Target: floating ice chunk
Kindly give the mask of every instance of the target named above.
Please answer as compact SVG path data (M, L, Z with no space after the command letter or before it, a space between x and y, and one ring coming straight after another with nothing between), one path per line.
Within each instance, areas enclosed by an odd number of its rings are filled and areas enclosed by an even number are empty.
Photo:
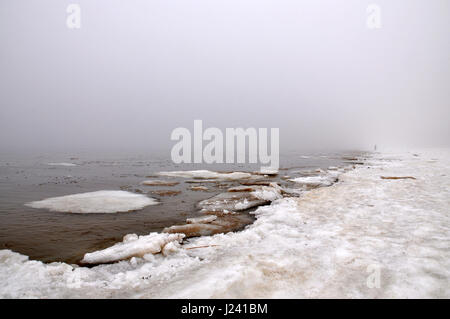
M304 191L304 190L297 188L289 188L284 187L281 191L284 196L291 197L299 197Z
M187 219L187 224L183 225L177 225L169 227L164 229L163 232L172 233L181 233L185 234L187 238L193 237L206 236L222 233L227 233L236 230L240 228L247 223L240 217L228 212L226 213L221 212L217 212L216 214L206 216L192 219ZM204 212L210 214L213 212Z
M192 186L188 188L191 190L194 191L208 191L208 187L202 186Z
M105 190L103 191L99 191L56 197L45 199L44 200L27 203L26 206L39 209L46 209L53 211L75 213L110 213L125 212L142 209L147 206L157 204L156 200L141 194L136 194L124 191L111 191Z
M254 196L262 200L273 201L282 198L281 192L280 189L278 189L274 187L266 187L264 186L259 189L258 189L251 193Z
M202 201L198 203L198 207L203 210L210 211L224 211L222 210L238 211L247 209L253 207L268 203L268 200L258 198L253 195L249 192L228 192L219 194L213 197Z
M185 182L189 184L197 184L212 183L216 184L220 181L216 179L195 179L193 180L186 180Z
M172 190L153 190L155 191L151 191L151 193L160 196L175 196L180 194L181 192L182 191Z
M313 176L300 177L292 179L288 180L308 187L310 187L331 186L337 179L337 178L336 174L331 174L327 175Z
M271 175L277 175L278 173L278 169L274 168L266 167L261 167L259 174L260 172L260 174Z
M163 176L178 177L187 178L206 179L232 180L247 179L254 177L251 173L241 172L220 173L207 170L196 170L192 171L175 171L161 172L158 174Z
M194 224L177 225L169 227L163 229L163 233L179 234L181 233L188 237L209 236L223 231L221 225L215 225L208 223L192 223Z
M213 215L207 215L209 216L205 216L194 218L192 218L186 219L186 223L189 224L207 223L209 223L217 219L217 216Z
M179 182L170 181L154 180L144 180L146 181L142 181L141 184L147 186L174 186L179 184Z
M255 190L255 187L249 186L236 186L234 187L228 188L227 192L250 192Z
M246 181L239 181L240 184L246 186L258 186L256 185L263 186L270 186L271 183L273 183L269 180L248 180Z
M276 199L281 198L281 188L275 183L271 183L270 186L254 186L250 187L244 186L239 186L228 189L227 193L222 193L208 199L201 201L197 206L203 210L210 211L225 211L223 210L238 211L249 209L249 208L266 204Z
M234 209L238 211L241 210L243 210L256 206L260 205L258 204L257 204L253 201L251 204L247 198L246 197L243 201L239 202L238 202L234 205Z
M149 235L140 236L138 237L134 234L126 235L123 242L114 245L106 249L85 254L85 255L81 262L87 264L95 264L108 263L128 259L132 257L142 257L147 254L156 254L161 252L166 245L172 242L180 243L185 236L182 234L150 233Z
M72 163L68 163L63 162L59 163L47 163L47 165L54 166L65 166L70 167L77 166L77 164Z

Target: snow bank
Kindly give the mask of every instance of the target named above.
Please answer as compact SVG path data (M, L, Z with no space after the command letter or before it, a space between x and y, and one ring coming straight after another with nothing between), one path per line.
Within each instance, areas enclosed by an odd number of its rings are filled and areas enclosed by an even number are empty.
M168 256L150 254L109 265L102 265L91 268L82 268L59 263L47 264L28 260L25 256L6 250L0 251L0 297L7 297L164 298L261 298L265 297L320 298L450 298L450 217L448 213L450 193L450 150L438 152L420 152L418 158L410 154L376 155L370 162L371 167L361 166L340 176L341 183L303 193L301 198L287 198L276 200L269 206L260 207L255 211L256 221L241 232L189 239L179 248L167 247ZM400 176L414 176L417 180L382 180L379 175ZM373 280L374 276L379 278L379 285Z
M179 171L159 172L159 175L163 176L176 177L188 178L205 179L228 180L234 180L247 179L251 178L255 176L250 173L242 172L220 173L207 170L195 170L193 171Z
M153 254L160 253L168 243L180 243L185 236L181 234L151 233L148 235L142 236L138 236L134 234L126 235L121 243L118 243L106 249L85 254L85 255L81 262L88 264L96 264L113 262L131 258L132 257L142 257L147 254Z
M44 200L27 203L26 206L39 209L47 209L51 211L77 213L110 213L125 212L142 209L147 206L157 204L156 200L141 194L136 194L124 191L111 191L106 190L102 191L98 191L50 198Z

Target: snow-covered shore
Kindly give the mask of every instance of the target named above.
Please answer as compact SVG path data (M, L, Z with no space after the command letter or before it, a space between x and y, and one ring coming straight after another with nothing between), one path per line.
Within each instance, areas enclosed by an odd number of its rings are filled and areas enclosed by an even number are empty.
M257 220L244 231L190 239L180 246L174 245L164 254L151 254L118 263L87 268L58 263L44 264L8 250L0 250L0 297L107 298L112 297L152 298L185 297L241 298L262 297L314 298L329 297L358 298L394 298L413 297L450 298L450 149L411 153L375 154L369 163L339 176L339 183L307 192L299 198L283 198L256 210ZM411 176L417 179L385 180L380 176Z

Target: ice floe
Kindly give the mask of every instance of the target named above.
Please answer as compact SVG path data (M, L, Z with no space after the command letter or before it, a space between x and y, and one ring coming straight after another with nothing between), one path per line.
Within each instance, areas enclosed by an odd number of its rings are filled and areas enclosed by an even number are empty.
M238 182L242 185L249 186L261 185L259 186L271 186L269 185L273 182L269 180L249 180L245 181L245 180L244 181L240 181Z
M137 194L125 191L120 191L104 190L100 191L76 194L50 198L38 201L34 201L26 204L27 206L38 209L47 209L51 211L75 213L112 213L133 211L138 210L150 205L154 205L159 203L154 199L141 194Z
M181 194L181 191L175 190L152 190L154 191L149 191L153 194L160 196L175 196Z
M289 181L297 183L297 184L311 188L325 186L329 186L336 182L338 178L338 174L332 174L331 172L328 174L313 176L306 176L289 179Z
M165 233L171 233L175 234L182 233L187 237L191 237L208 236L219 233L221 233L224 231L220 225L216 225L209 223L189 223L182 225L176 225L164 228L163 231Z
M142 181L141 184L147 186L174 186L179 184L179 182L173 181L152 180L144 180L146 181Z
M279 172L279 170L274 168L265 167L261 167L260 171L258 172L259 174L270 175L277 175Z
M252 195L262 200L266 200L271 202L276 200L282 198L281 192L281 188L273 187L268 187L264 186L251 192Z
M217 219L217 216L213 215L206 215L208 216L203 216L195 218L190 218L186 219L186 223L189 224L207 223L209 223Z
M221 193L215 196L205 200L199 202L197 206L202 210L215 211L230 210L235 211L246 210L246 209L264 204L268 202L268 200L258 198L249 192L227 192L225 193Z
M147 254L156 254L161 252L168 243L180 243L185 235L181 234L151 233L148 235L138 236L134 234L126 235L121 243L118 243L106 249L85 254L85 255L81 262L87 264L93 264L108 263L128 259L132 257L142 257Z
M281 194L281 189L276 183L272 183L271 186L261 186L257 185L251 186L240 186L229 188L227 192L219 194L208 199L202 201L197 204L198 207L204 211L221 211L225 210L232 211L240 211L265 204L282 197Z
M208 187L202 186L193 186L189 187L190 190L195 191L207 191L209 190Z
M201 217L186 219L186 224L182 225L175 225L164 229L163 232L172 233L180 233L185 234L186 238L202 236L209 236L214 234L225 233L237 230L238 228L242 228L243 224L242 216L236 215L229 212L219 211L221 212L203 212L208 215Z
M255 187L253 186L236 186L234 187L228 188L227 192L250 192L255 190Z

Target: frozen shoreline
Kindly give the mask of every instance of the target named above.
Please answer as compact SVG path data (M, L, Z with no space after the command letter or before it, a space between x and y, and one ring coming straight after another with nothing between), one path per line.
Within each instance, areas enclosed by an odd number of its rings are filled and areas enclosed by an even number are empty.
M419 151L417 157L411 153L375 155L370 162L371 167L363 166L340 176L340 182L330 187L313 190L298 198L285 198L256 210L257 220L244 231L190 239L180 248L176 247L165 256L151 254L114 264L87 268L58 263L46 264L36 261L28 261L26 256L6 250L0 250L0 298L15 297L86 297L95 298L122 297L145 298L188 297L192 298L209 297L217 298L284 297L292 298L337 297L349 298L450 297L450 204L450 150L431 151ZM367 283L371 265L380 269L380 288L368 288ZM417 180L381 180L380 176L415 176Z

